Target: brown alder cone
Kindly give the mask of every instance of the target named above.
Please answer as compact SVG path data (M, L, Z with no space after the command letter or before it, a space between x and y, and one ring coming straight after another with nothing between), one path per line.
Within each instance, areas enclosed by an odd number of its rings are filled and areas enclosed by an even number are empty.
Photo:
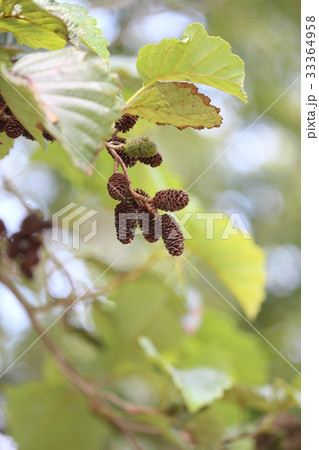
M119 120L115 122L115 126L117 129L118 130L124 133L128 131L133 128L136 123L138 119L138 116L128 114L124 114Z
M173 217L172 217L167 214L162 215L162 237L166 248L169 254L173 256L179 256L183 254L184 248L184 237L182 232L179 226Z
M20 266L21 270L27 278L32 278L33 267L38 263L40 259L38 253L39 248L42 246L42 241L40 233L43 229L51 228L52 224L50 220L45 221L36 213L30 213L23 221L21 225L20 230L12 235L9 240L8 251L8 256L11 258L17 258L17 262Z
M139 225L145 240L151 243L158 241L161 236L161 224L158 218L153 214L151 214L145 207L145 209L141 211L139 211L143 213L143 219L139 218Z
M22 223L20 228L21 232L27 235L31 235L32 233L36 233L42 230L42 226L43 220L39 217L37 213L31 213L24 219Z
M42 132L44 138L47 140L52 142L56 140L57 139L50 134L50 133L45 130L43 130L43 134Z
M23 261L20 266L21 270L24 274L26 277L31 279L33 276L33 267L39 263L40 259L37 250L31 247L30 247L26 253Z
M139 157L138 160L142 163L150 166L154 168L160 166L163 160L163 159L160 153L158 151L154 156L148 157Z
M136 211L134 205L130 203L121 202L116 206L115 211L115 225L117 238L122 244L127 244L131 243L134 238L135 234L135 230L137 226ZM130 214L131 216L127 218L126 214Z
M31 135L32 134L27 131L29 130L24 129L24 131L22 135L27 139L34 141L35 140L33 136Z
M129 193L129 185L127 180L124 174L118 173L114 173L109 179L107 185L107 187L109 194L113 199L118 200L125 200Z
M137 224L140 228L143 236L148 242L153 243L157 241L161 236L161 225L153 214L149 212L149 211L145 205L140 206L133 197L129 197L129 201L134 207L137 214ZM150 195L141 189L137 188L135 192L145 197L145 198L150 199ZM158 211L154 209L154 214Z
M6 121L0 120L0 132L1 132L5 131L6 125Z
M189 197L187 193L183 191L174 189L168 189L166 190L161 190L156 193L153 199L153 203L156 208L167 211L177 211L182 209L187 206L189 201Z
M116 150L117 153L122 160L126 166L127 167L132 167L137 163L138 159L137 157L133 157L126 154L124 150Z
M13 139L17 138L22 135L25 129L24 128L22 124L13 116L9 118L6 124L6 128L5 130L8 137Z

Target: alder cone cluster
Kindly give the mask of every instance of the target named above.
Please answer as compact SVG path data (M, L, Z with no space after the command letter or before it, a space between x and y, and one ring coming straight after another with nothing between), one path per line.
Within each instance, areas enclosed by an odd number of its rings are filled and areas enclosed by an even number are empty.
M2 111L0 114L0 132L5 132L9 138L15 139L22 136L30 140L34 140L33 136L23 126L14 115L8 106L6 106L6 103L3 97L0 94L0 108ZM49 141L54 141L55 139L53 136L44 129L43 129L42 133L44 138Z
M164 190L158 191L155 195L153 199L153 203L155 207L161 210L168 211L176 211L180 210L184 208L188 205L189 201L189 197L187 193L181 190L171 189Z
M181 190L171 189L162 190L156 193L153 199L143 190L138 188L133 191L129 189L129 178L126 178L127 173L124 169L125 174L115 172L110 178L107 185L108 192L113 199L120 201L115 208L115 226L117 239L124 244L128 244L133 241L137 227L139 227L144 238L150 243L154 243L162 238L168 253L173 256L181 256L184 250L184 237L181 229L175 219L167 214L161 215L157 210L170 211L178 211L186 207L189 202L189 197L187 193ZM127 167L132 167L138 162L157 168L162 162L163 158L157 150L157 146L146 136L125 139L116 135L106 142L114 146L106 147L111 155L117 161L116 155L110 151L111 147L119 157L118 163L123 164ZM128 132L135 124L138 117L126 114L114 124L116 129L123 132Z
M142 163L150 166L153 168L157 167L161 164L163 160L162 155L158 152L152 156L132 156L128 154L122 149L115 149L116 152L121 159L124 163L126 167L131 167L135 166L138 161ZM125 144L127 140L124 137L115 136L110 139L106 142L117 145ZM141 151L137 152L141 154Z
M10 238L7 234L3 221L0 219L0 240L6 242L7 246L7 253L10 258L15 260L19 265L22 272L27 278L33 278L33 268L40 261L39 250L42 245L42 237L41 235L43 230L51 228L51 221L45 221L36 213L30 213L23 221L18 232L14 233Z
M145 198L135 197L131 194L127 196L125 200L121 201L115 208L115 224L117 239L124 244L129 244L134 240L136 228L139 227L145 240L151 243L155 243L162 237L165 247L170 255L175 256L180 256L184 250L184 237L182 231L174 218L167 214L160 215L151 200L150 196L143 189L136 189L134 192ZM148 209L145 202L148 202Z

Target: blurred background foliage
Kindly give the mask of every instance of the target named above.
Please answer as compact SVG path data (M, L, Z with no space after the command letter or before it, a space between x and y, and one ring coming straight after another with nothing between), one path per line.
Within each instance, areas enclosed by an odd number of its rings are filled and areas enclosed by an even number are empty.
M110 289L98 298L80 301L48 333L82 375L99 380L104 387L131 402L156 406L167 412L167 416L140 418L141 422L154 423L162 429L161 436L139 436L140 448L151 449L195 448L204 449L298 449L299 375L272 346L300 370L300 233L299 76L299 33L300 5L298 1L276 0L152 1L113 1L76 2L89 9L110 42L111 68L119 74L126 100L142 85L134 67L139 48L167 37L179 37L188 24L201 21L210 35L221 36L245 62L248 105L217 90L201 86L200 91L209 95L216 106L221 108L223 123L220 129L197 131L188 129L181 132L170 126L158 127L140 119L130 135L146 134L156 142L164 159L163 165L155 170L145 166L130 168L133 185L154 194L156 190L171 187L188 189L192 202L186 211L240 213L244 223L266 255L266 299L252 325L273 345L268 344L222 297L241 310L234 298L218 278L216 271L220 258L200 235L186 242L186 257L196 270L183 259L173 259L165 254L161 243L149 245L139 235L128 249L116 241L113 220L114 201L107 196L105 180L95 172L89 177L74 167L66 153L55 142L44 152L20 137L8 156L0 163L1 173L0 212L10 233L16 232L27 211L20 197L32 208L39 209L48 217L72 201L98 211L98 235L76 251L46 238L46 250L32 282L20 279L20 289L33 305L44 305L48 300L66 298L73 289L80 294L110 266L96 286L110 285ZM2 388L0 424L3 434L11 434L22 450L47 449L128 449L134 447L112 428L93 416L82 397L58 372L42 343L38 342L0 379ZM24 312L8 289L0 285L1 372L5 370L37 337ZM200 378L190 370L203 367L210 368L209 376L216 376L219 381L212 401L196 409L197 400L201 404L202 386L196 392L196 383ZM96 167L107 178L112 174L112 159L103 152L96 162ZM63 308L41 314L42 322L49 325ZM1 436L0 448L13 449L17 445L9 438ZM271 434L261 432L266 419L271 426ZM193 437L185 439L177 433L178 428ZM272 104L292 83L296 83L277 102ZM189 400L195 409L192 414L186 409ZM91 224L86 224L81 231L85 236ZM240 271L240 253L236 260Z

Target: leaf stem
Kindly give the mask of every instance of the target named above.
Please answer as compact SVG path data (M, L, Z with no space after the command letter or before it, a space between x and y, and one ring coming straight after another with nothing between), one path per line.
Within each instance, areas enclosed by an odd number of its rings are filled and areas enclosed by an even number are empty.
M156 80L154 80L143 86L137 91L136 91L126 103L128 105L129 105L134 102L135 99L142 93L148 89L158 81Z

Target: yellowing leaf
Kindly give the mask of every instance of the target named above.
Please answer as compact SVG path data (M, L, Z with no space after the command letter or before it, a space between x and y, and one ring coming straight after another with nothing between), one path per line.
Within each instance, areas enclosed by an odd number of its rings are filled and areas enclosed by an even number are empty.
M254 240L247 234L232 228L233 233L228 236L228 232L232 226L227 217L220 219L216 219L212 222L198 219L200 216L193 214L191 219L187 223L187 230L196 238L191 240L186 240L186 247L209 266L234 296L249 319L254 319L260 310L261 305L265 298L265 258L263 250L255 244Z
M64 47L68 39L68 34L66 25L62 20L50 13L40 7L31 0L18 0L11 1L5 0L2 5L2 14L0 17L0 31L10 32L14 34L19 44L24 45L37 49L41 47L50 50L60 49Z
M230 45L225 41L219 37L209 36L205 30L202 24L194 23L187 28L180 39L164 39L158 45L151 44L144 47L140 50L137 62L137 70L142 77L145 85L141 90L146 90L150 85L157 81L188 81L194 83L204 84L218 89L231 94L246 102L246 95L243 89L244 73L244 62L236 55L232 54ZM134 97L128 103L134 99Z
M181 129L188 127L192 127L197 129L219 127L223 119L219 114L219 109L210 104L210 99L206 96L200 93L195 85L190 83L174 82L169 82L165 83L157 82L155 86L141 93L129 106L126 110L128 113L136 115L156 124L161 125L169 124Z

